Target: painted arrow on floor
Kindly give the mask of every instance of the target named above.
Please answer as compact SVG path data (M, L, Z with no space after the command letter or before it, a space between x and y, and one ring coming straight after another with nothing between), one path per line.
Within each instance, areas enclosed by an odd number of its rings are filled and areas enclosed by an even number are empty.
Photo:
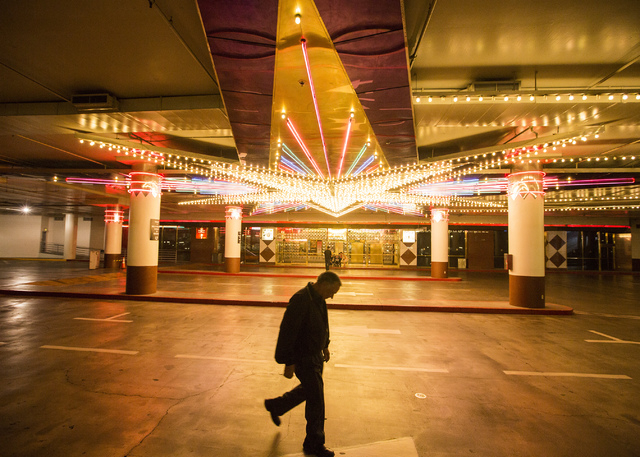
M365 326L353 326L349 327L331 327L332 332L360 336L368 336L371 334L401 334L400 330L396 329L370 329Z

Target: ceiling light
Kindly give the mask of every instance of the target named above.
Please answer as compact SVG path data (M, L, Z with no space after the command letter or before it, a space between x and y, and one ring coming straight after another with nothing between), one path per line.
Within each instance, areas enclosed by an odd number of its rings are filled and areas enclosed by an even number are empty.
M21 210L22 213L27 214L31 212L30 206L29 208L27 205L26 205L22 207Z
M420 103L421 99L418 95L415 99L416 103Z
M298 12L295 16L295 22L296 24L300 24L301 22L301 14L299 13Z

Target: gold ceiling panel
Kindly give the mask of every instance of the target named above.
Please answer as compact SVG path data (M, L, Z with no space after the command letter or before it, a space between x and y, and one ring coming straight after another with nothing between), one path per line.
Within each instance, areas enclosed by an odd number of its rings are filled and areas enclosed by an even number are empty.
M348 170L352 176L361 167L363 172L378 164L382 167L388 166L355 91L312 0L280 0L279 7L270 148L270 164L282 167L292 163L307 174L313 174L328 178L346 177ZM307 155L288 124L295 129L308 150ZM304 163L306 169L292 158L291 153ZM349 138L345 149L345 140L349 131ZM290 152L282 152L283 147ZM368 160L370 165L364 166Z

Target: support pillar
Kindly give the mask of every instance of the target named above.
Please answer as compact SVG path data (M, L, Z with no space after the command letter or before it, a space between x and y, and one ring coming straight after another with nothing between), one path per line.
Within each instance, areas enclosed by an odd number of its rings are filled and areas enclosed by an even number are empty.
M228 206L226 208L225 243L225 269L227 273L237 273L240 271L241 249L241 236L242 214L242 207L234 206Z
M121 250L122 242L122 229L124 213L119 205L112 209L105 210L105 214L104 218L105 222L105 243L104 268L117 268L121 266L122 258Z
M632 271L640 271L640 218L630 218L631 240Z
M159 237L159 226L161 191L161 176L155 173L155 167L147 164L136 164L130 174L131 178L128 239L126 289L127 294L139 295L155 293L157 289L157 276Z
M509 303L514 306L530 308L545 308L545 265L544 242L544 198L543 181L544 173L538 164L528 164L515 168L509 176L508 199L508 230L509 252L511 259L509 273Z
M431 208L431 278L448 278L449 250L448 217L448 208Z
M65 214L64 242L64 260L72 260L76 259L77 237L77 231L78 225L77 216L73 214Z

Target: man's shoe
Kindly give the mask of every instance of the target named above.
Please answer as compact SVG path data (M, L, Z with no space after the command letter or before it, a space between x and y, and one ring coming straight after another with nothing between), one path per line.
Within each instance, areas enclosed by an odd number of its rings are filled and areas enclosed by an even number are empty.
M273 422L276 426L280 426L281 422L281 421L278 415L274 413L270 406L270 400L265 400L264 403L265 407L270 414Z
M326 446L322 445L321 446L313 448L302 447L305 454L309 454L314 455L317 457L333 457L335 456L335 452L329 449Z

